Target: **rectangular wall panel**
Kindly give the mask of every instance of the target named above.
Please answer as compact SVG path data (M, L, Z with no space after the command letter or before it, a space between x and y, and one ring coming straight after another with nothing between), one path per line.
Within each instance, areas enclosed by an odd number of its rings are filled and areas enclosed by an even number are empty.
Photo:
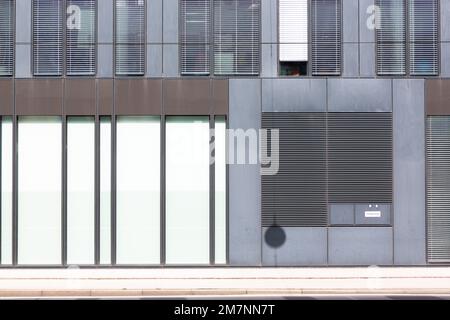
M18 259L18 264L47 265L61 264L61 223L62 209L61 205L62 191L62 127L60 118L54 117L20 117L18 124Z
M117 264L160 264L160 259L160 144L160 117L119 117L117 124L117 238Z
M95 169L95 125L93 117L69 117L67 121L67 264L94 264L95 250Z
M210 259L209 252L210 248L209 243L210 236L209 221L210 208L209 189L210 182L209 173L209 117L167 117L166 124L166 263L171 264L209 264Z

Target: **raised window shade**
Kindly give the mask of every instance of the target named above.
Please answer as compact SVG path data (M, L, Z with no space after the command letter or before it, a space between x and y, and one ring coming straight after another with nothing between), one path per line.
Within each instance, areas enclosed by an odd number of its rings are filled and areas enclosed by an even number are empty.
M209 264L210 260L209 249L210 235L209 222L210 195L209 191L210 185L209 173L210 169L209 148L209 117L167 117L166 128L166 263L171 264Z
M161 169L160 162L160 117L119 117L117 124L117 227L117 264L160 264L160 174Z
M405 55L406 49L405 4L404 0L376 0L376 4L380 9L380 26L376 30L377 62L377 75L404 75L406 71L406 63Z
M408 0L409 16L409 31L410 53L410 75L438 75L438 49L439 45L438 32L438 13L439 11L438 0Z
M60 117L20 117L18 125L18 264L45 265L61 264L61 224L62 172L62 126Z
M214 39L215 75L259 75L260 53L260 0L214 0Z
M308 0L279 0L279 20L280 62L308 61Z
M341 71L341 29L342 9L341 0L311 0L312 10L312 75L340 75Z
M210 40L210 0L181 0L181 66L183 75L208 75L210 66L210 48L209 44Z
M143 75L145 71L145 43L146 39L145 30L145 0L116 0L115 35L115 69L117 75Z
M13 0L2 0L0 3L0 76L11 76L13 73L13 54L14 52L13 47L14 43L13 28L13 17L14 13L13 4Z
M95 244L95 179L95 125L93 117L69 117L67 124L67 264L94 264Z
M67 0L67 14L68 16L66 32L67 42L67 62L66 60L67 75L94 75L96 70L96 56L95 52L96 30L96 0Z
M64 2L59 0L33 0L33 61L34 75L51 76L57 76L62 74L63 31L63 27L65 12L63 5Z

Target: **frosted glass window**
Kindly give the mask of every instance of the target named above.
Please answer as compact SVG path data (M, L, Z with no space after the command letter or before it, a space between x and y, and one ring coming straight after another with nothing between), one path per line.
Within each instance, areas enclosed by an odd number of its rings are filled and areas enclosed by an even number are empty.
M94 264L95 260L95 125L93 117L70 117L67 122L67 264Z
M168 117L166 124L166 263L171 264L209 264L209 155L209 117Z
M61 264L61 196L62 136L61 119L56 117L20 117L18 126L18 264Z
M101 118L100 127L100 264L111 264L111 118L105 117Z
M117 264L160 264L160 117L119 117L117 124Z
M215 126L215 149L214 147L215 155L215 264L226 264L226 256L227 246L226 242L227 236L227 218L226 211L227 213L226 198L227 183L226 164L226 126L225 117L216 117Z
M12 117L3 117L1 121L1 221L0 219L1 227L1 264L12 264L12 181L13 159L13 134Z

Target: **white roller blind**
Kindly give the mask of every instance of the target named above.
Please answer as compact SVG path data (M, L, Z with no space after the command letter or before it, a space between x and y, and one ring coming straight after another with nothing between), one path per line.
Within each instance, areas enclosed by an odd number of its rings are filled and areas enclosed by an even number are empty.
M181 0L181 66L183 75L205 75L209 74L210 58L209 59L210 52L209 47L210 39L210 0Z
M13 0L1 0L0 3L0 76L9 76L13 74L13 46L14 42L13 27Z
M342 14L342 9L341 0L311 0L312 10L312 75L340 75L341 71L341 44L342 32L341 28Z
M279 0L279 21L280 61L308 61L308 0Z
M220 75L259 75L260 51L260 0L214 0L214 40L215 74Z
M63 13L63 1L59 0L33 0L33 63L34 75L62 75L62 61L63 39L63 21L65 21Z
M115 35L115 69L117 75L143 75L145 71L145 0L116 0L116 11L115 22L116 26Z
M410 55L410 75L434 75L438 74L438 67L439 63L438 58L438 47L439 43L438 34L438 0L409 0L408 4L409 10L409 27Z
M404 75L406 71L406 61L405 57L406 47L405 4L404 0L376 0L376 4L380 9L380 15L381 19L380 28L376 29L377 61L377 71L378 75Z
M67 13L68 17L67 26L67 50L66 55L67 75L91 75L95 74L96 66L95 41L96 41L96 0L67 0Z

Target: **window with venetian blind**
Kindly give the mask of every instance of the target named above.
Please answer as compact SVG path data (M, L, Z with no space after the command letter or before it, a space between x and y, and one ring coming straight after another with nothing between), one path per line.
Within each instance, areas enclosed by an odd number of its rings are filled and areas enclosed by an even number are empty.
M96 54L95 50L96 32L96 0L33 0L33 73L37 76L59 76L66 74L69 76L94 75L96 70Z
M0 3L0 76L11 76L13 73L13 60L14 62L13 54L14 42L13 25L14 5L13 0L2 0Z
M380 10L380 26L376 31L377 61L377 71L378 75L406 75L407 73L411 75L436 75L439 73L438 28L439 0L377 0L376 3Z
M146 39L145 24L145 0L115 0L115 71L116 75L144 75L145 71L145 43Z

